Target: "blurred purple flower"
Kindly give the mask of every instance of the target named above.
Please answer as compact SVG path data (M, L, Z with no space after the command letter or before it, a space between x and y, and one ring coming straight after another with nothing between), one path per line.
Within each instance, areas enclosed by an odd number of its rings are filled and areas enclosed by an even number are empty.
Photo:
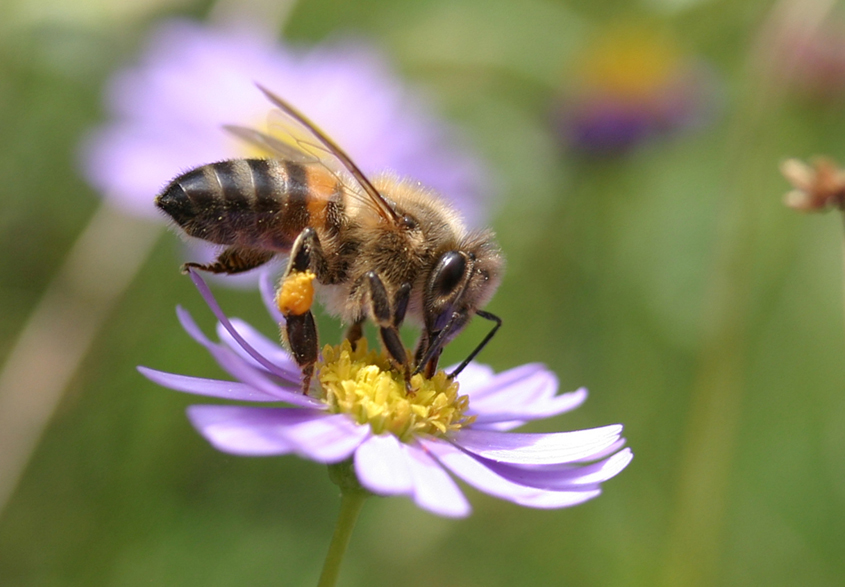
M771 69L770 73L776 80L795 93L811 100L837 104L845 94L845 20L840 16L833 16L818 24L810 31L806 31L806 23L798 19L786 19L774 32L772 45L768 46Z
M625 152L646 141L701 124L711 118L718 102L718 87L713 73L701 62L684 57L672 43L651 31L633 27L613 27L607 31L581 54L576 73L568 82L570 87L567 97L560 101L555 113L555 125L563 143L574 150L597 154L612 154Z
M82 163L86 178L114 204L128 213L160 218L152 203L156 194L171 178L193 167L225 159L254 156L245 145L221 129L225 123L263 128L270 106L255 84L260 83L296 106L342 146L366 173L390 170L419 181L447 196L471 224L478 220L480 204L488 189L481 162L465 149L458 132L429 113L420 95L401 84L382 55L362 41L343 40L306 50L284 46L249 28L220 29L184 20L172 20L155 29L138 65L118 73L107 87L107 108L113 119L91 134L83 144Z
M360 485L381 496L401 495L410 497L417 505L441 516L460 517L470 513L470 506L448 472L481 491L526 507L558 508L576 505L599 495L601 483L618 474L632 459L631 450L623 446L622 425L559 433L512 433L506 432L528 422L573 410L586 400L586 389L556 396L558 379L541 364L529 364L496 374L487 366L472 363L460 374L460 392L469 397L455 402L465 409L459 423L444 433L411 432L400 437L389 432L375 433L371 424L359 424L355 416L299 391L300 371L288 352L240 320L226 318L200 276L191 275L218 320L219 343L208 340L185 310L178 308L180 322L193 339L203 345L236 381L224 381L171 374L139 366L140 372L155 383L180 391L217 398L251 402L284 402L294 407L258 407L234 405L196 405L188 408L188 415L195 428L219 450L244 457L292 454L330 465L352 459ZM280 318L272 305L272 288L267 281L263 285L267 305L275 319Z

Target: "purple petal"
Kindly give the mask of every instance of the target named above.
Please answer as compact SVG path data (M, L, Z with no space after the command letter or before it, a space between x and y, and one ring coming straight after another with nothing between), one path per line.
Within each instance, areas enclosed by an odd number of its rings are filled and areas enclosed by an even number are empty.
M616 442L622 431L622 425L612 425L604 427L579 431L539 434L502 433L494 431L463 429L454 434L453 439L455 444L474 454L496 461L521 464L544 465L565 463L591 456Z
M177 306L176 309L177 317L184 330L188 333L190 337L203 346L207 348L211 346L217 346L213 342L208 339L193 319L190 313L181 306Z
M509 408L513 406L531 402L544 397L553 397L557 389L557 377L543 365L536 363L526 364L497 374L480 389L471 395L469 399L471 407L479 413L494 412Z
M269 383L270 386L276 386L268 378L263 376L266 370L259 370L252 367L238 354L229 348L208 339L194 321L189 312L180 306L177 306L177 316L181 324L188 334L197 342L206 348L220 366L234 377L246 383L263 389L270 392L262 386Z
M495 373L490 366L478 363L473 361L469 363L463 371L458 375L457 380L460 386L459 392L463 395L469 395L471 399L476 392L494 378ZM450 373L459 365L455 364L446 369L447 373Z
M284 316L279 310L276 301L275 283L269 271L263 271L259 280L259 287L262 299L268 312L275 322L281 324L285 322Z
M504 431L518 427L531 420L550 417L569 411L579 406L586 398L587 393L585 389L556 396L557 377L540 364L527 364L496 375L488 366L471 363L459 377L460 387L459 393L470 396L469 415L477 415L474 429Z
M423 439L420 443L453 473L478 490L523 506L541 508L560 508L579 504L600 494L600 490L594 487L563 491L548 491L524 485L501 476L489 468L482 462L444 441L432 439Z
M500 394L497 398L498 406L492 402L488 402L480 407L471 403L469 413L479 413L476 422L481 424L516 421L527 421L550 417L573 410L582 404L586 399L588 394L585 388L556 396L548 397L544 390L535 388L538 394L546 395L546 397L529 398L527 393L511 402L504 401L504 394ZM554 387L558 386L555 381Z
M320 411L297 408L260 408L236 406L195 405L187 409L188 417L197 430L217 449L228 453L245 456L262 456L287 454L297 449L283 433L288 426L326 418L326 414Z
M470 405L491 401L486 398L503 393L513 401L513 394L521 394L520 388L527 383L538 373L549 373L543 364L536 363L523 365L497 374L487 378L483 373L479 373L484 384L477 388L472 385L472 380L465 381L465 373L461 373L459 380L462 387L461 392L470 394Z
M527 423L526 421L518 420L513 420L509 421L478 423L477 421L473 423L473 429L482 430L487 430L505 432L519 427Z
M232 400L262 402L275 402L280 401L279 397L266 393L244 383L193 377L169 373L141 366L137 367L140 373L155 383L174 390L195 394Z
M230 321L232 325L245 341L261 355L270 361L286 374L286 380L297 384L301 378L301 371L292 356L278 344L267 338L246 322L236 318L231 318ZM250 364L265 371L264 366L258 362L234 339L230 333L222 324L218 322L216 331L221 341Z
M505 478L519 484L546 490L556 491L575 490L585 487L591 489L595 486L613 477L623 470L632 461L633 455L631 449L627 448L599 462L590 465L578 466L544 466L522 467L481 459L482 463L490 469Z
M255 388L264 393L277 396L278 400L305 407L324 407L320 401L305 395L297 388L293 389L279 386L260 371L252 367L230 349L212 342L206 338L193 320L188 312L181 307L177 307L177 314L182 325L191 337L205 347L223 369L242 382Z
M220 322L244 350L266 369L275 375L286 380L286 374L280 369L261 355L249 345L233 327L226 316L222 311L216 300L208 287L196 271L190 270L189 275L209 307Z
M414 486L405 452L401 448L399 440L393 434L384 434L377 436L371 436L362 443L355 453L355 470L360 483L367 489L379 495L411 495Z
M621 437L604 449L582 459L578 459L571 462L575 463L584 462L592 462L606 457L615 453L623 448L627 442L624 437Z
M230 348L221 344L213 342L204 335L187 310L177 305L177 316L182 326L194 340L206 348L219 364L223 368L237 379L258 387L269 385L274 388L277 384L266 376L267 370L260 366L256 368L252 367L255 363L252 359L248 361ZM286 383L293 383L286 379ZM274 375L273 379L278 380Z
M350 457L361 444L370 434L370 427L365 425L358 425L346 414L324 415L320 418L312 418L300 423L287 426L280 432L299 455L321 463L336 463Z
M266 371L253 368L232 350L219 345L214 345L206 348L223 369L242 382L257 388L268 393L274 393L279 395L281 400L284 395L286 400L293 400L295 396L305 398L303 406L318 406L318 401L302 393L300 388L282 387L269 377L265 375ZM295 401L296 405L300 403Z
M403 443L400 448L405 452L414 486L413 493L413 500L419 506L436 514L448 517L465 517L470 513L471 509L465 497L455 483L438 463L421 448Z

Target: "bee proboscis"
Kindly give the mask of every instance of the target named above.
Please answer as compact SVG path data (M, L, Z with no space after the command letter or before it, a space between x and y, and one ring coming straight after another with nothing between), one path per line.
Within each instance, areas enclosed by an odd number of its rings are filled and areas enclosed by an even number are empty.
M174 179L156 199L156 204L188 235L227 247L209 264L186 263L185 268L229 274L251 270L278 255L289 256L276 301L285 316L283 334L303 374L303 392L307 392L318 355L318 337L311 309L312 281L327 309L350 325L347 337L353 344L363 336L362 324L369 318L375 324L388 357L408 382L414 372L433 376L444 345L457 335L475 314L496 323L489 334L449 376L455 376L480 352L502 323L498 317L481 309L491 298L500 281L504 262L490 230L470 231L446 201L417 183L385 173L370 181L344 152L297 110L264 88L260 88L277 109L271 113L269 134L245 127L227 126L228 131L271 154L272 158L227 160L198 167ZM423 327L412 361L400 339L399 328L407 318Z

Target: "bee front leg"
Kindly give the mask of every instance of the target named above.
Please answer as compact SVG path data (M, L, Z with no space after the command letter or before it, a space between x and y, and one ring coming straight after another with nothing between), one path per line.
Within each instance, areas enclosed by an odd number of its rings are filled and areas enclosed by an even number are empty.
M401 340L398 329L404 319L408 303L411 288L410 284L403 284L397 291L392 305L383 282L375 272L371 271L366 274L366 278L370 293L371 311L374 321L378 327L381 339L391 361L395 367L403 372L407 387L410 389L410 380L411 372L408 354Z
M351 344L353 351L356 347L358 342L363 336L363 326L365 319L360 319L362 320L358 320L351 325L347 331L345 337Z
M410 283L405 283L400 287L395 296L393 304L393 325L398 329L403 322L409 300L411 288ZM345 338L351 343L353 350L357 343L363 336L363 326L366 318L362 318L351 325L347 331Z
M315 258L323 254L315 231L309 227L298 236L292 247L289 262L276 298L278 308L285 317L283 336L286 340L293 356L302 371L302 390L305 395L308 391L318 357L318 338L315 321L311 309L314 295L313 280L317 277L311 269L312 263L319 260Z

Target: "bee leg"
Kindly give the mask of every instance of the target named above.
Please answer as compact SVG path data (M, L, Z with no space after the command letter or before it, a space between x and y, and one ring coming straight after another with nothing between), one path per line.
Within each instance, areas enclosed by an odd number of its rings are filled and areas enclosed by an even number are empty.
M369 288L372 314L374 321L378 327L381 339L391 361L395 367L404 373L406 386L410 391L410 380L411 372L408 355L400 337L398 327L404 318L410 292L410 284L404 284L397 290L395 309L391 312L391 303L385 287L382 281L373 270L365 274Z
M393 309L393 325L398 329L403 323L407 309L410 297L411 287L411 283L404 283L399 288L394 296Z
M459 313L453 313L448 323L440 330L436 331L424 330L415 353L415 361L416 367L411 375L422 372L425 378L432 378L437 371L439 358L443 350L443 347L453 329L454 325L460 318Z
M230 246L220 253L214 263L204 264L189 262L182 265L182 272L187 273L190 268L217 274L223 273L228 274L241 273L256 268L270 260L275 253L268 250L234 246Z
M318 337L315 323L312 312L308 311L300 315L287 315L284 329L284 335L288 341L288 345L295 360L300 367L302 374L302 393L307 395L318 356Z
M294 358L301 369L303 378L302 383L303 394L307 394L318 356L318 337L314 318L310 309L313 301L313 280L316 276L310 269L315 251L321 252L315 231L309 228L300 233L293 245L288 266L282 280L276 301L279 308L285 317L284 335Z
M394 297L393 308L393 329L395 333L398 339L398 330L404 320L410 298L411 288L411 284L406 282L399 287ZM412 374L411 366L408 362L408 354L402 345L404 361L403 366L407 393L412 394L416 391L411 388L410 381Z
M363 329L364 319L361 319L352 324L347 331L345 338L349 341L351 345L353 350L357 347L357 343L363 336Z
M419 365L421 361L429 342L430 337L429 337L427 329L423 328L423 329L418 340L414 354L414 364Z
M416 367L411 374L422 373L425 378L432 378L437 371L439 358L442 352L442 345L441 340L443 335L443 331L436 333L424 332L419 341L415 354L415 363Z

